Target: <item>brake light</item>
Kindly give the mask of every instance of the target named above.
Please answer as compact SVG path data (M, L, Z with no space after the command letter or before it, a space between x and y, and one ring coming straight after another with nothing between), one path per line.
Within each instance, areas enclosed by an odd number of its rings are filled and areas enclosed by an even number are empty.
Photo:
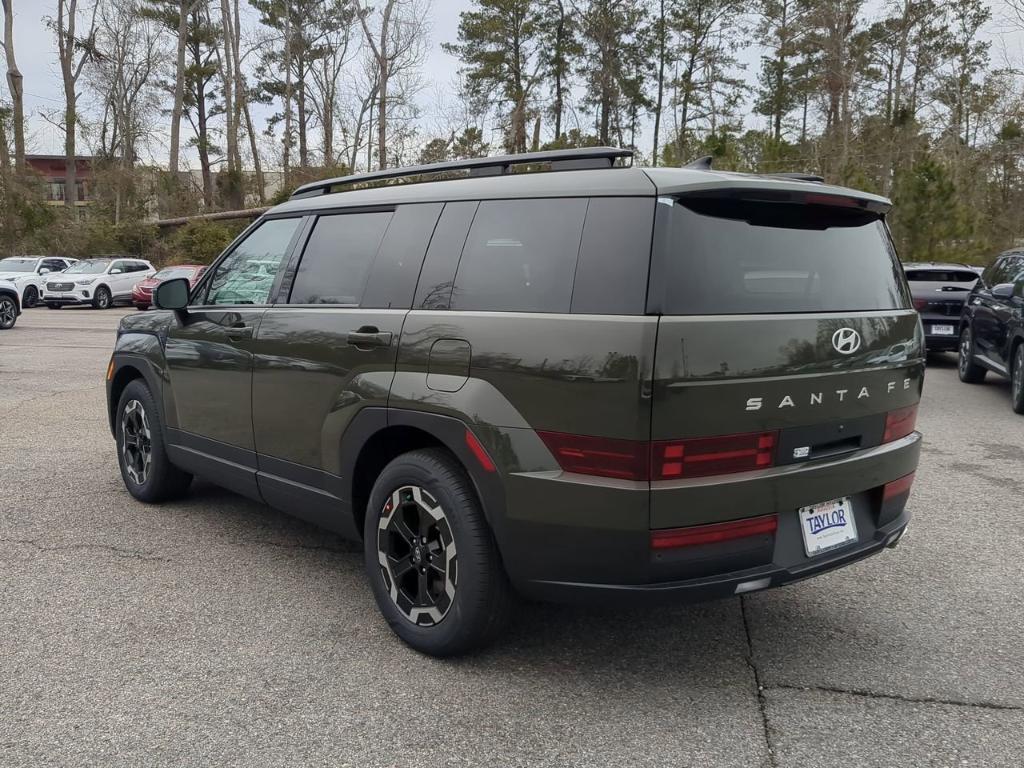
M764 432L671 441L654 442L652 446L652 468L651 479L659 480L698 477L747 471L771 467L774 461L777 432Z
M667 549L718 543L758 535L775 534L778 523L777 514L759 517L714 524L694 526L683 528L656 530L651 532L650 545L652 549Z
M883 503L904 494L909 493L915 476L913 472L898 479L885 484L883 488Z
M885 443L905 437L913 432L915 427L918 406L916 404L909 407L889 412L886 416L885 428L883 438L883 443Z
M565 471L598 476L632 480L648 480L648 442L539 431L539 436Z
M928 305L928 301L925 299L920 299L916 298L912 300L914 309L920 312L925 310Z

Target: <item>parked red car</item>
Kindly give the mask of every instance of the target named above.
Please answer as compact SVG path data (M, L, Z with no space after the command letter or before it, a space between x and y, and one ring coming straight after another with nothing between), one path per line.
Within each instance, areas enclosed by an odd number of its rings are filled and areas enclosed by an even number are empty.
M176 265L161 269L154 275L136 284L132 292L132 301L138 310L146 310L152 305L152 293L156 286L169 279L184 278L189 281L190 286L194 286L207 268L203 265Z

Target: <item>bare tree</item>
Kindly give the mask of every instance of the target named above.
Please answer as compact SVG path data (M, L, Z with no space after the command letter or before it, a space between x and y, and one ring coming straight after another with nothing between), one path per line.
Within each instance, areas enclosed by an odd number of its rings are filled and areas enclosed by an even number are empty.
M389 113L392 99L389 90L393 80L400 73L419 67L424 57L424 40L427 29L425 20L429 11L429 4L416 0L386 0L379 10L363 7L361 3L357 3L365 39L370 48L377 72L376 107L378 164L381 169L388 167L388 135ZM369 20L371 16L375 19L372 31Z
M77 171L76 138L78 122L77 99L77 84L85 65L96 57L95 41L97 4L93 5L86 35L78 35L78 0L57 0L57 19L49 24L56 34L65 101L63 129L65 133L65 205L72 209L76 206L78 198L77 189Z
M13 35L13 0L2 0L4 13L4 47L7 65L7 80L13 105L13 126L15 149L15 158L16 168L20 174L24 169L25 158L24 111L23 77L16 63Z
M174 76L174 100L173 104L170 131L170 145L168 167L170 173L176 180L179 169L180 139L180 128L183 112L186 59L186 51L189 21L191 15L203 0L180 0L178 7L178 29L176 41L177 48Z

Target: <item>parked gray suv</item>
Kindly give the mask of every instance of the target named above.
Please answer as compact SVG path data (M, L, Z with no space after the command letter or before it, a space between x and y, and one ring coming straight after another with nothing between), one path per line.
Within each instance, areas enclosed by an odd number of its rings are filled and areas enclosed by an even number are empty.
M157 502L182 494L194 474L363 542L368 580L387 623L411 647L435 655L457 654L491 641L504 625L514 595L605 604L725 597L786 584L859 560L899 541L910 518L905 506L921 446L914 425L924 372L924 335L883 218L890 204L880 197L797 178L628 166L628 151L602 148L491 158L354 176L307 185L256 221L225 251L191 292L183 279L162 283L154 298L161 310L122 319L108 376L109 416L125 485L140 501Z

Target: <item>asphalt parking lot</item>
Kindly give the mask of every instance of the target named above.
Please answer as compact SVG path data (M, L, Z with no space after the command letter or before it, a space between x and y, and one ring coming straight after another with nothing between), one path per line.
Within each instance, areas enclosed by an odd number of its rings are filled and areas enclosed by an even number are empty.
M1020 766L1024 761L1024 535L1024 419L1011 413L1007 385L995 381L972 388L957 382L952 356L932 362L918 422L927 442L911 500L915 521L900 548L835 573L787 588L704 605L615 613L537 605L524 606L507 640L480 656L454 661L429 660L406 649L383 624L365 585L358 548L301 522L198 481L187 500L154 508L137 503L123 490L104 413L103 377L120 311L33 309L0 338L0 765L479 766Z

